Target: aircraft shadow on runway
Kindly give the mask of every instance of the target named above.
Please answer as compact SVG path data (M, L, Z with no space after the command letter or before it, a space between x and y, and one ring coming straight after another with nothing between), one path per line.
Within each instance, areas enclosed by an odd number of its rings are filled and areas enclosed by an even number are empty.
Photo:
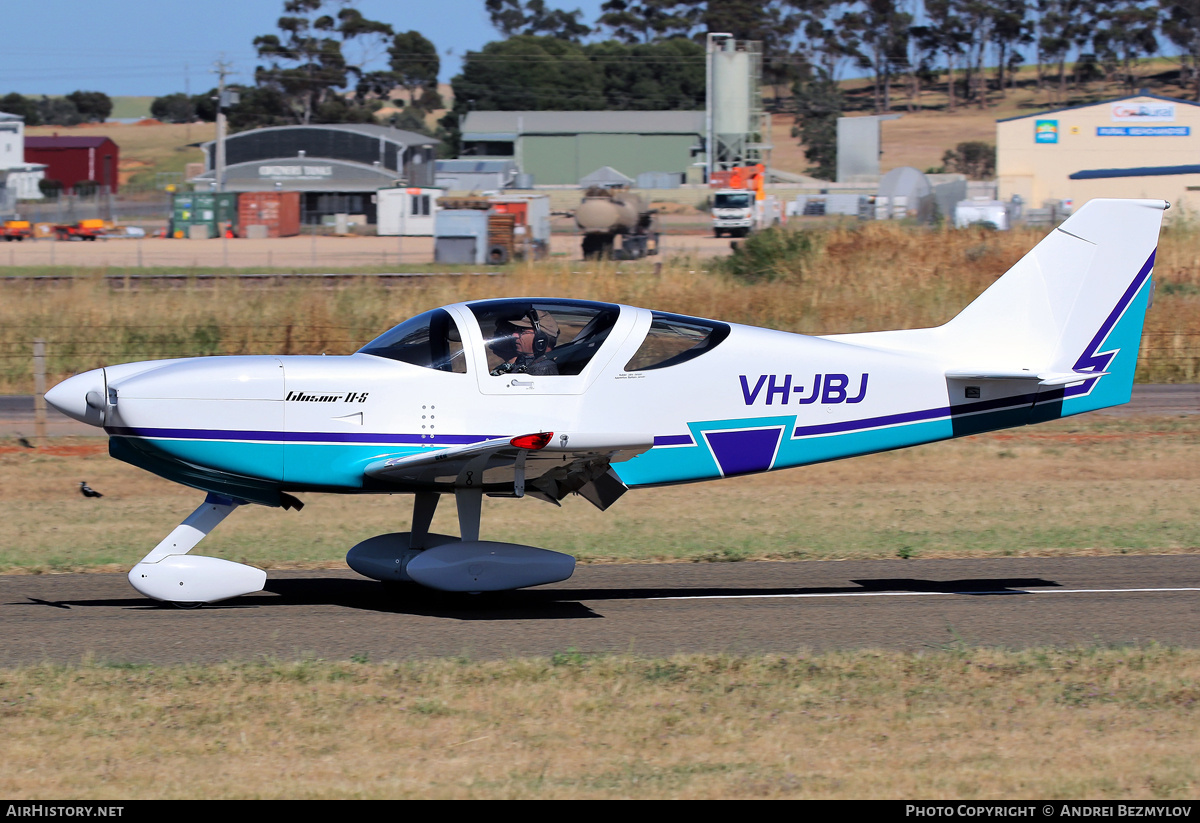
M829 587L713 587L599 588L579 589L551 587L479 594L447 593L407 584L382 584L375 581L332 577L269 579L263 594L252 595L206 606L205 610L311 606L336 606L361 610L465 620L576 619L604 617L587 606L585 602L677 598L728 598L775 597L904 592L951 593L978 596L1023 594L1027 588L1060 587L1058 582L1037 578L978 578L940 581L909 578L852 579L853 586ZM69 601L55 601L29 597L28 603L66 609L78 607L109 607L133 609L156 609L165 606L139 597Z

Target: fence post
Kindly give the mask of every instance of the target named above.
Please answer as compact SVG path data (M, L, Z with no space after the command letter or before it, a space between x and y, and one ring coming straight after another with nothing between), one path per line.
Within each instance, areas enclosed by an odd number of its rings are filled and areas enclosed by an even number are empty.
M46 406L44 398L46 388L45 383L45 341L41 339L35 339L33 345L33 370L34 384L35 436L38 446L45 446L46 430Z

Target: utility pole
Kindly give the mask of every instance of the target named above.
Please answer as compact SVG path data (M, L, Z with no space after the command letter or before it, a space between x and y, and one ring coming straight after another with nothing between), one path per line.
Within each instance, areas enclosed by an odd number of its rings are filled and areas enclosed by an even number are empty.
M189 64L185 62L184 71L185 89L184 93L186 99L190 102L191 97L190 92L190 79ZM192 117L188 117L185 129L185 142L190 143L190 130Z
M216 122L217 128L214 190L222 193L225 189L225 142L226 122L225 109L237 101L230 99L231 95L225 91L225 78L232 68L232 64L223 60L217 61L213 70L218 76L218 89Z

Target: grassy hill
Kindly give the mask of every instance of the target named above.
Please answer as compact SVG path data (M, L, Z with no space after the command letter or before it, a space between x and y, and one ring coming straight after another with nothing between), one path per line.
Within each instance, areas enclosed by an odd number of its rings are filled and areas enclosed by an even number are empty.
M112 119L150 118L150 107L155 97L151 96L118 96L111 98L113 105L113 110L110 117Z

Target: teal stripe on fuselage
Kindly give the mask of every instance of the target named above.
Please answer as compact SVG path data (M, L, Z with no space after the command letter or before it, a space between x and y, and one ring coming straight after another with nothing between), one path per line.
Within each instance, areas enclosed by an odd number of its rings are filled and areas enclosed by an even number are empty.
M335 486L341 488L361 488L364 484L364 471L370 463L386 457L399 457L430 451L429 448L372 444L342 444L290 443L286 445L285 478L287 483L311 486Z
M397 457L426 451L422 448L374 444L325 444L233 441L167 438L125 438L137 441L140 449L167 460L176 460L231 474L260 479L289 486L296 485L350 490L363 488L365 466L383 457Z
M133 437L124 437L132 444L136 444L136 448L153 456L168 460L176 460L205 467L214 471L278 482L282 479L284 460L284 445L280 443L240 441L218 441L194 439Z
M905 423L873 429L826 435L792 438L796 417L784 417L731 419L688 424L695 446L658 447L613 467L623 482L632 487L719 478L722 474L704 436L704 432L743 430L782 426L784 431L772 469L789 468L874 452L883 451L946 439L954 436L950 419Z

